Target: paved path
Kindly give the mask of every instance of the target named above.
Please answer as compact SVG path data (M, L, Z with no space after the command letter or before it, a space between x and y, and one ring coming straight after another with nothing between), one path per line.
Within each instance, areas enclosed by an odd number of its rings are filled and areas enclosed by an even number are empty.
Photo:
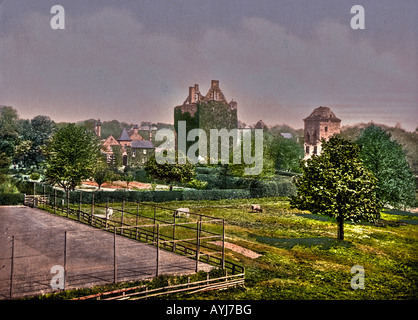
M54 276L60 277L60 273L51 273L51 268L56 265L61 266L66 265L65 288L70 289L80 287L87 287L113 282L115 277L114 260L114 234L97 229L84 224L45 212L41 210L22 206L0 206L0 299L10 299L12 240L14 235L14 246L12 298L52 292L51 281ZM156 274L156 247L120 236L116 236L116 273L117 281L128 281L153 278ZM190 274L195 272L196 261L167 251L160 250L160 257L159 274ZM212 267L203 263L199 263L199 269L209 271ZM66 261L64 262L64 248L66 248ZM67 241L65 246L65 231L67 231Z

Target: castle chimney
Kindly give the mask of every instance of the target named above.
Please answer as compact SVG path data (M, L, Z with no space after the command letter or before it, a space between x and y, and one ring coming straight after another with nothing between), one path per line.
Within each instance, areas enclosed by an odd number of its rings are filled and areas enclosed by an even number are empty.
M195 87L189 87L189 91L190 103L196 103L195 94Z
M212 80L211 83L211 87L219 87L219 80Z
M138 134L139 127L137 126L139 125L133 125L131 130L136 134Z

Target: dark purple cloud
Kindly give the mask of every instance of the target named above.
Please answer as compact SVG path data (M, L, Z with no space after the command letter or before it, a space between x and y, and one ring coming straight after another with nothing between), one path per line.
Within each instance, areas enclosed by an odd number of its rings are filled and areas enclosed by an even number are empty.
M58 121L75 121L88 118L114 119L138 123L144 120L173 122L173 107L182 103L187 95L189 86L199 82L202 91L208 90L212 79L218 79L227 98L238 101L239 119L252 124L262 118L267 124L286 123L302 128L302 120L318 105L329 105L346 124L370 120L392 124L399 122L407 129L414 130L418 123L417 112L417 79L416 4L412 1L363 1L366 12L366 30L351 30L350 25L352 1L216 1L78 1L17 1L5 0L0 5L0 104L13 105L23 118L45 113ZM66 30L52 30L49 25L50 17L49 8L58 2L66 9Z

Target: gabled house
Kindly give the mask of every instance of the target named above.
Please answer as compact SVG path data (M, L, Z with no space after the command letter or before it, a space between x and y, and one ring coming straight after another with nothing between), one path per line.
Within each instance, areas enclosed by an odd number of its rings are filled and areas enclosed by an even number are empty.
M155 148L151 140L151 132L149 135L149 140L145 140L138 132L139 128L136 124L129 131L124 127L118 139L116 139L111 135L104 140L103 139L102 153L106 155L107 161L109 163L115 161L115 152L120 152L121 154L123 166L139 166L144 165L149 158L154 154ZM102 125L99 119L96 123L95 130L96 134L102 131L97 127Z

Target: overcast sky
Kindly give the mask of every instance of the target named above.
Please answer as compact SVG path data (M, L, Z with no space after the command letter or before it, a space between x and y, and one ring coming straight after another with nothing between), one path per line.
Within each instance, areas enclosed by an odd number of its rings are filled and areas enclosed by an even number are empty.
M373 121L394 126L398 121L404 129L413 131L418 125L418 31L418 1L412 0L347 1L343 0L288 0L122 0L118 1L100 0L0 0L0 105L8 105L16 108L22 118L31 118L40 114L47 115L56 121L77 121L91 118L139 123L145 121L174 123L174 106L182 104L188 94L188 87L198 83L204 95L208 90L212 79L219 80L226 99L238 101L238 118L251 125L261 119L269 125L285 123L297 128L303 128L303 119L317 106L329 106L342 121L342 125ZM359 3L365 8L365 30L354 30L350 28L351 7ZM61 4L65 10L65 30L53 30L50 26L52 5Z

